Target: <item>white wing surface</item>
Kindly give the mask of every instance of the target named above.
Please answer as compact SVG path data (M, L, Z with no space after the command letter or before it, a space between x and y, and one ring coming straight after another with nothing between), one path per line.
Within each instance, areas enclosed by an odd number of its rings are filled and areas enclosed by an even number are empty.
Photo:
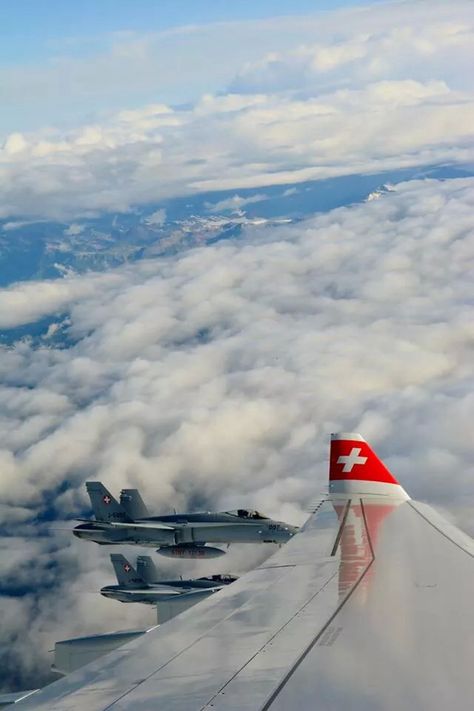
M472 664L474 657L473 597L474 589L474 541L444 521L427 506L413 502L359 434L333 436L330 464L330 494L298 534L260 567L173 620L22 701L18 706L49 710L132 711L159 709L166 711L288 711L297 710L350 711L464 711L472 706L474 691Z

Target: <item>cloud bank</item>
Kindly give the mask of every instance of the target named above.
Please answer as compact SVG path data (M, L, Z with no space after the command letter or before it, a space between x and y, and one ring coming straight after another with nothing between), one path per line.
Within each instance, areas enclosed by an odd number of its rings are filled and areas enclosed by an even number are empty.
M117 493L124 486L138 486L156 511L187 507L226 508L249 505L298 524L307 501L326 487L328 434L336 429L359 430L370 439L412 495L438 505L459 525L472 533L473 467L472 278L474 180L406 182L377 200L281 227L245 227L241 238L190 251L173 259L151 260L102 274L15 285L0 292L0 327L10 329L48 317L50 336L67 331L67 342L22 340L0 351L0 513L2 684L20 688L48 680L48 654L56 638L153 623L151 613L102 599L94 591L111 580L107 551L72 538L60 521L86 511L85 480L101 479ZM0 215L13 236L35 219L69 220L68 234L81 234L80 218L200 192L228 189L236 192L223 206L210 197L209 211L244 207L239 189L253 188L259 200L262 186L417 165L473 162L472 16L470 3L396 3L304 19L186 29L179 33L179 47L213 46L217 56L233 52L225 69L188 105L172 106L158 95L152 104L102 117L71 130L49 128L29 133L11 132L0 148ZM153 86L152 36L142 42L124 40L98 63L67 63L71 93L97 95L113 74L118 95L131 72ZM13 72L4 85L5 95L27 96L28 80L40 88L62 87L64 65L57 61L45 74ZM236 546L218 567L239 573L252 561ZM186 563L183 572L217 572L214 562L198 568ZM159 204L149 217L158 226L167 216Z
M448 6L404 3L341 12L288 21L293 29L281 46L282 20L240 25L238 31L252 37L258 26L276 41L271 52L264 41L255 57L255 43L225 84L190 104L175 107L161 102L118 113L68 131L50 129L24 134L16 130L6 138L0 151L0 219L12 217L67 219L108 211L128 211L135 205L203 191L250 188L435 163L473 163L474 90L471 70L474 33L470 3L456 2ZM221 39L231 32L230 24L214 27ZM188 31L193 42L204 29Z
M138 486L156 512L185 506L231 508L246 504L297 523L303 519L304 505L326 487L328 434L333 430L359 430L372 442L412 495L443 507L458 524L473 532L471 510L474 503L472 421L474 415L473 380L472 276L474 179L404 183L378 200L317 216L295 225L247 229L242 239L196 249L171 260L151 260L105 274L18 285L0 292L1 322L7 327L55 314L69 314L71 348L35 347L27 340L1 351L0 495L5 535L2 540L3 585L9 595L2 598L2 640L10 651L5 664L11 682L47 678L47 650L58 637L152 622L145 612L94 597L90 592L110 580L106 552L59 531L47 533L52 519L79 514L87 504L83 484L86 479L101 479L117 493L124 486ZM246 566L238 547L223 562L225 569L238 571ZM21 598L12 593L23 581L38 588Z

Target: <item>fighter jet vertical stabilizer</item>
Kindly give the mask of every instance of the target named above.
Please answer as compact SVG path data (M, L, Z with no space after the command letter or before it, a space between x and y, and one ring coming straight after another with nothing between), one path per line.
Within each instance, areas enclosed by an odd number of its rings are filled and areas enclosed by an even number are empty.
M122 505L120 505L101 482L86 482L86 486L91 502L91 504L96 520L102 522L131 522L132 520Z
M159 581L161 576L154 562L150 556L138 556L136 564L137 564L137 575L144 579L146 583L150 584Z
M132 520L144 519L150 516L148 509L143 500L138 490L139 489L122 489L120 497L120 504Z
M110 557L117 579L118 584L130 588L140 589L147 587L147 581L143 579L129 562L122 554L111 554Z

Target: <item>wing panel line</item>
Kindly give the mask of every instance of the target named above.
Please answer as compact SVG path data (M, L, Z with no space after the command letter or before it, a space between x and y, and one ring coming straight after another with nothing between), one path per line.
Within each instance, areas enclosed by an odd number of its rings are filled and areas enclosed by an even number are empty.
M351 504L351 500L349 499L346 505L341 523L332 549L330 554L332 558L336 554L345 525L348 514ZM365 520L364 518L364 523L366 523Z
M369 528L367 523L367 519L364 505L362 499L360 499L361 510L363 518L366 531L367 538L369 545L372 557L372 560L366 570L367 570L375 559L375 554L370 534Z
M374 552L368 529L366 516L362 499L360 499L361 510L372 557L370 561L360 576L347 595L315 637L302 653L277 687L270 697L261 708L260 711L268 711L275 700L282 690L286 685L297 669L315 646L324 633L331 624L359 586L362 581L375 560ZM347 516L349 509L348 506L344 515Z
M246 661L213 695L200 709L199 711L203 711L211 705L213 700L234 680L251 661L261 653L263 649L269 645L293 620L303 610L326 588L338 573L336 572L325 582L323 586L292 615L260 648L250 657Z
M124 693L119 696L106 706L104 707L103 711L109 711L109 709L113 709L114 705L147 681L164 668L206 636L210 630L208 629L197 638L193 639L187 646L181 649L174 655L164 663L160 665L149 674L147 676L140 679L133 685L126 689ZM234 614L235 610L233 609L223 618L219 620L209 629L211 629L220 624Z
M276 632L250 657L246 661L212 696L199 711L203 711L211 705L213 701L250 663L255 658L273 641L293 620L303 610L322 592L338 573L335 573L326 581L324 585L301 606ZM330 554L331 558L335 556L341 539L351 505L351 500L349 499L346 504L339 528ZM319 637L334 617L334 614L318 635ZM368 537L367 523L364 515L364 524ZM269 567L294 567L289 564L284 566L266 566ZM371 543L369 542L371 553L373 558L373 549ZM293 671L303 658L302 656L297 662ZM364 575L368 567L362 572L361 579ZM342 605L335 612L336 615ZM360 581L358 580L354 589Z
M444 531L440 528L431 520L420 511L417 507L413 505L411 501L407 501L408 505L427 523L440 534L458 548L472 558L474 558L474 555L467 549L455 540Z

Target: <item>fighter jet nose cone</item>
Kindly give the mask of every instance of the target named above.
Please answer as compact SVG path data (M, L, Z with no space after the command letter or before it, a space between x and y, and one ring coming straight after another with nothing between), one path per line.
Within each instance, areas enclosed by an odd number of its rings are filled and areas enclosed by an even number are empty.
M80 538L82 537L81 532L79 530L75 529L74 528L72 532L75 537Z

